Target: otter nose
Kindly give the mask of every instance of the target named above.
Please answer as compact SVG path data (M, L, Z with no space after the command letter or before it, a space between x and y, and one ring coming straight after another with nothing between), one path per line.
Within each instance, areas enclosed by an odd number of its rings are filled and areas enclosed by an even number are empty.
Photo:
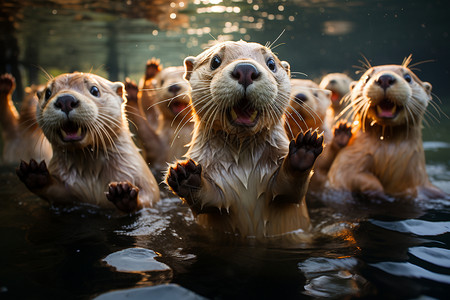
M385 75L381 75L376 81L376 83L382 87L383 89L387 89L389 87L393 84L394 84L396 80L393 76L388 74L383 74Z
M255 80L260 76L260 72L257 70L255 66L249 63L239 63L235 68L231 74L234 78L238 80L238 83L242 85L246 88Z
M302 93L299 93L295 95L295 99L296 99L298 103L302 103L307 101L307 97L306 95Z
M175 94L181 90L181 87L177 84L172 84L174 85L170 85L168 89L169 92Z
M71 95L65 95L58 97L58 98L54 104L56 108L61 110L67 114L68 116L70 112L70 111L79 106L79 102L76 98Z

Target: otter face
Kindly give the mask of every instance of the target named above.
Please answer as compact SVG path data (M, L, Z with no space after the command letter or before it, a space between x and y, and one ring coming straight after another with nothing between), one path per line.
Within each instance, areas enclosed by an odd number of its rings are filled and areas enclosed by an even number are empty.
M45 135L53 146L57 146L69 149L77 149L91 146L95 149L104 148L112 144L123 123L122 104L124 100L123 96L124 86L119 82L113 83L101 77L91 74L73 73L61 75L48 82L44 91L38 93L39 101L37 112L37 120Z
M156 77L156 86L155 84L158 100L158 105L161 112L166 118L171 119L178 117L183 118L190 113L190 109L188 107L190 102L189 93L190 87L186 80L183 78L184 74L184 67L169 67L162 70Z
M431 98L431 84L422 81L410 70L404 66L394 65L386 65L382 66L373 67L366 71L359 81L351 84L351 99L354 111L358 114L361 122L369 121L370 125L377 124L386 126L393 126L404 125L411 126L419 124L422 117Z
M291 85L292 87L289 107L287 110L287 119L291 118L296 119L301 122L305 122L308 128L316 128L322 124L326 114L326 112L331 103L330 99L331 93L330 91L319 88L319 86L311 80L291 79Z
M331 95L332 107L335 109L340 109L342 106L341 100L350 90L350 85L353 80L347 75L343 73L330 73L323 77L319 85L321 89L326 89L331 91Z
M289 64L281 61L267 48L259 44L241 41L237 42L226 42L218 44L196 57L185 58L186 76L190 83L192 88L191 94L193 107L198 121L211 130L221 130L231 134L237 134L246 136L254 134L264 129L270 128L275 124L281 124L284 112L289 102L290 88L289 75Z

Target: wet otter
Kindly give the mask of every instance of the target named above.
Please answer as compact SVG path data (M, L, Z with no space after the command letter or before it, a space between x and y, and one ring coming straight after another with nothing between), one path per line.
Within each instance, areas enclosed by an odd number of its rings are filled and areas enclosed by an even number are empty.
M386 195L405 198L415 197L424 198L443 197L444 193L430 183L426 170L421 128L423 116L431 99L431 84L420 80L408 67L412 57L408 57L402 65L385 65L368 68L359 81L352 83L349 97L355 116L355 123L354 134L347 147L340 152L333 163L329 172L329 183L332 188L346 190L380 198L386 199Z
M323 152L318 158L314 167L314 173L311 179L309 191L320 191L327 179L327 174L332 163L337 154L342 148L346 146L351 136L351 126L343 121L339 122L335 125L331 127L328 120L329 116L327 113L331 104L330 98L331 92L325 89L321 89L316 83L311 80L297 79L291 79L291 84L292 88L290 102L289 106L286 112L286 132L291 139L296 136L301 132L305 132L310 129L318 129L319 132L323 132L326 147Z
M96 75L76 72L59 76L49 81L45 89L39 96L39 103L37 111L37 120L45 135L52 145L53 153L48 168L43 160L39 165L34 159L29 164L23 161L17 170L19 177L31 191L52 203L84 202L104 207L114 207L112 203L120 210L128 213L144 207L148 207L159 200L159 190L155 180L132 140L123 111L124 101L124 85L119 82L111 82Z
M186 152L186 145L190 142L193 130L193 126L189 94L189 85L183 77L184 73L184 67L169 67L161 70L156 76L154 82L154 101L159 110L158 127L155 131L148 123L146 119L139 114L139 105L136 95L137 88L135 84L129 80L126 81L126 90L129 95L127 106L130 111L129 117L137 127L137 133L142 143L146 159L157 172L164 171L167 167L167 162L173 162L177 159L181 159Z
M3 151L3 163L18 163L22 159L28 160L35 157L37 160L48 159L52 156L52 150L50 144L44 136L41 130L37 125L36 116L36 111L37 101L36 92L40 87L34 85L25 89L26 94L22 102L19 115L12 100L12 95L15 88L15 80L13 76L8 74L2 74L0 78L0 119L2 131Z
M288 105L290 92L290 75L289 64L281 61L267 48L259 44L241 41L219 43L195 57L185 58L186 78L191 84L191 95L195 124L193 138L187 153L188 160L180 161L169 168L166 181L171 190L186 201L201 225L245 237L254 237L260 241L271 237L287 236L308 230L310 226L308 214L304 199L314 161L322 151L323 137L313 133L299 134L295 140L289 141L284 130L284 120L283 115Z

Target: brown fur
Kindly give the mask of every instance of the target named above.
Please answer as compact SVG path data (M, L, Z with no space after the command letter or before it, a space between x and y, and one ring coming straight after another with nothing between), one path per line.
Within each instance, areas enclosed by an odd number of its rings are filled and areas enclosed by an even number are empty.
M156 129L158 125L159 110L155 105L155 84L154 80L156 75L161 71L162 67L158 59L153 58L147 61L145 73L139 84L138 102L141 115L146 117L147 121L151 128Z
M292 87L289 107L286 112L286 130L290 139L294 138L301 132L305 132L309 129L317 129L321 132L324 132L325 141L331 140L331 130L325 120L328 107L331 105L330 97L331 93L327 90L322 89L315 83L311 80L297 79L291 79L291 87ZM305 97L302 99L297 97Z
M186 156L192 160L177 163L170 168L167 177L167 182L171 189L187 202L196 216L199 224L225 232L237 234L243 237L254 237L262 239L307 231L310 225L304 197L309 179L313 160L309 160L303 171L294 171L291 160L295 156L288 148L289 141L284 130L284 112L288 105L290 92L289 69L288 63L280 61L269 49L258 44L241 41L219 43L195 57L185 58L186 78L190 82L192 89L191 93L195 124L193 139ZM245 64L254 66L260 74L245 90L232 73L239 64ZM271 58L277 69L271 70L267 65ZM296 162L300 164L306 161L301 155ZM246 116L239 115L239 109L246 110ZM317 149L321 152L321 139L318 139ZM214 68L217 57L221 61L220 65ZM254 108L242 108L242 105L250 105ZM292 141L291 146L295 148L296 142ZM314 141L318 136L313 134Z
M150 206L159 199L159 190L155 180L138 151L131 138L124 112L124 85L118 81L114 83L93 74L77 73L61 75L49 81L39 100L37 115L38 122L53 148L53 154L46 174L44 165L38 166L44 171L35 176L50 174L48 178L41 177L45 184L36 188L32 178L26 176L28 172L33 172L33 161L29 166L23 162L18 170L18 175L35 193L51 202L58 203L84 202L108 208L114 207L105 195L109 184L113 183L114 189L116 181L126 181L139 192L136 202L132 206L134 210ZM78 101L69 112L65 112L58 102L64 97L72 97ZM109 195L113 192L110 185ZM69 123L73 127L67 130Z
M364 193L382 198L386 195L397 197L416 197L423 198L444 196L442 192L431 184L426 173L425 158L422 142L421 126L423 117L431 97L431 84L421 81L407 66L410 58L402 65L388 65L373 67L366 71L359 81L351 84L351 92L349 96L355 117L354 135L348 146L339 153L332 166L329 173L329 183L332 188ZM385 90L382 86L383 82L389 82ZM391 78L395 81L387 81L386 78Z
M21 104L20 115L17 111L12 100L12 95L15 88L15 78L8 74L3 74L0 79L0 119L2 131L3 151L3 162L8 163L18 163L22 159L27 160L34 158L41 160L50 158L52 154L52 150L50 144L44 136L41 130L37 125L36 116L36 110L37 102L36 91L41 87L37 86L26 87L26 94Z
M330 117L327 113L331 104L331 91L321 88L311 80L291 79L291 83L292 89L291 93L290 104L286 112L286 122L285 126L287 134L290 138L294 138L301 132L305 132L309 129L316 130L324 134L325 147L323 152L318 158L314 167L314 173L310 182L310 191L321 191L327 179L327 174L334 159L341 148L345 146L349 138L350 128L343 123L338 123L333 129L329 126L332 122L326 120Z
M190 142L192 134L193 128L192 116L190 106L189 90L190 88L188 82L183 78L184 72L184 67L169 67L161 70L154 78L154 104L159 110L158 126L155 131L140 114L137 102L132 100L132 97L127 105L130 111L129 115L137 127L137 133L142 143L146 160L158 171L161 171L167 167L167 162L173 162L183 157L187 150L186 146ZM133 89L131 83L127 83L127 89Z

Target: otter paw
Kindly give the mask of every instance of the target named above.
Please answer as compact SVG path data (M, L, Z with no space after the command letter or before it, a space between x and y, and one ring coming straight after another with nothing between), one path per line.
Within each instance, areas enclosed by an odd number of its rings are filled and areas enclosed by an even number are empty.
M14 90L15 86L15 78L10 74L2 74L0 77L0 94L7 94L11 93Z
M349 141L352 136L352 129L351 124L345 121L341 121L333 127L333 143L334 143L340 148L346 147Z
M116 205L117 208L122 211L128 213L136 211L138 204L138 200L139 188L127 181L123 182L112 182L109 184L108 191L106 194L107 199Z
M180 197L185 198L191 195L193 191L199 189L201 184L201 177L202 169L201 165L197 164L191 159L184 162L179 163L174 167L170 167L166 180L170 188Z
M161 63L160 65L160 60L155 58L151 58L153 59L148 60L146 66L145 79L149 79L153 78L161 71L162 67Z
M29 164L22 160L18 168L16 168L16 173L21 181L26 185L29 190L38 190L45 187L50 184L51 178L45 162L43 159L39 164L33 159L31 159Z
M316 130L312 135L309 129L305 134L301 133L298 134L297 138L291 141L289 146L288 161L290 169L296 172L302 172L306 171L312 167L316 159L323 150L323 135L318 135Z
M125 80L125 88L127 95L127 101L132 101L137 102L138 94L139 89L135 81L133 81L129 78L127 77Z

